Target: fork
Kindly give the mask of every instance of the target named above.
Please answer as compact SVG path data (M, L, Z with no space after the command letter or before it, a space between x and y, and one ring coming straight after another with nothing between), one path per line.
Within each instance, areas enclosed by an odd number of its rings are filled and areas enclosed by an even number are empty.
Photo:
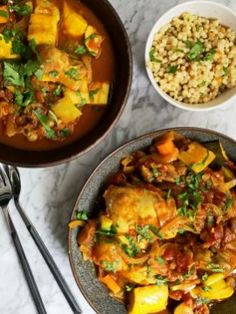
M24 273L26 279L37 310L39 314L47 314L46 310L41 297L36 283L32 272L30 266L26 257L18 235L12 220L8 209L8 205L13 196L11 184L8 177L0 164L0 206L3 212L14 244Z
M21 206L19 199L20 194L21 190L21 182L19 173L18 169L12 166L3 165L3 169L5 170L5 174L9 177L12 187L15 205L25 225L33 239L39 250L60 288L72 310L76 314L80 314L81 310L74 297L62 275L59 269L50 253L47 248L39 234Z

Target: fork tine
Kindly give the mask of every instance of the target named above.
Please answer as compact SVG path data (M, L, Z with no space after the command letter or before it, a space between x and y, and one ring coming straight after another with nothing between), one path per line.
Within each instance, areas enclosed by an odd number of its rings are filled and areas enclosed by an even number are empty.
M0 164L0 176L1 176L3 181L6 187L8 185L12 186L11 185L8 175L6 173L5 169L4 169L2 164Z

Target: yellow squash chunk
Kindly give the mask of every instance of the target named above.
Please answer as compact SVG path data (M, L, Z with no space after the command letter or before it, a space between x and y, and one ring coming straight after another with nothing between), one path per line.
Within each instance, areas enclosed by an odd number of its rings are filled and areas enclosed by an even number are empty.
M200 144L196 142L192 142L189 146L187 151L184 151L179 154L178 159L182 161L185 165L192 166L193 172L198 173L204 170L215 158L215 154Z
M102 215L100 219L101 219L101 229L104 230L110 230L113 223L112 220L107 217L103 215Z
M67 1L64 1L63 12L63 24L64 30L67 34L78 37L82 36L85 32L88 24L87 21L68 4Z
M8 22L9 18L9 14L8 9L6 5L2 5L4 6L0 6L0 24L4 24Z
M165 285L161 286L151 285L149 286L136 288L132 291L131 295L130 300L129 314L149 314L154 313L165 310L167 306L168 296L168 287Z
M19 55L13 54L12 53L12 42L10 41L7 43L5 42L4 37L1 33L0 36L0 59L14 59L19 58Z
M110 88L108 83L104 82L95 82L90 86L89 95L90 96L89 100L89 104L92 105L108 105L109 91Z
M182 303L176 307L174 311L174 314L193 314L193 309L190 307L189 307L183 303Z
M28 34L28 40L35 40L36 44L54 45L55 46L57 38L58 24L60 17L60 12L57 6L49 1L45 0L39 0L35 9L35 13L31 14L29 25Z
M204 287L209 289L203 289L199 287L193 289L193 295L199 296L211 300L220 300L228 298L234 293L234 289L228 284L226 282L223 278L224 278L224 274L213 274L208 277L208 279L204 281Z
M222 280L223 278L224 280L224 274L220 273L215 273L217 274L213 274L208 277L204 282L204 286L210 286Z
M68 123L72 122L79 118L82 114L80 110L76 107L74 103L71 99L70 97L63 97L62 99L58 100L58 102L52 106L52 110L58 118L60 118L63 122Z
M101 51L101 45L103 41L103 37L100 35L98 33L94 27L90 25L89 25L86 30L85 35L85 45L92 56L97 57L98 57Z

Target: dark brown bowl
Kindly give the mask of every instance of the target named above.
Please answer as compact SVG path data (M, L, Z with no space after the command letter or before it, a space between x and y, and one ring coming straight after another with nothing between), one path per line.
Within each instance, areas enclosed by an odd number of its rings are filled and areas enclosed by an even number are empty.
M220 139L230 159L236 162L236 141L228 137L216 132L210 130L197 128L176 128L153 132L135 139L120 147L111 154L96 168L87 181L84 187L80 193L72 213L71 219L75 219L77 210L87 210L90 217L96 212L98 197L104 190L104 186L110 176L119 169L120 160L125 156L136 150L141 150L149 146L156 137L169 130L175 130L188 137L203 143ZM75 279L80 289L90 306L99 314L127 314L124 304L109 296L107 289L97 280L94 267L92 263L88 261L84 261L76 241L78 229L71 229L68 234L68 240L69 256L70 262ZM236 298L234 296L227 300L214 306L211 310L211 314L236 314L235 306Z
M126 104L130 89L132 78L132 56L131 49L127 33L123 25L121 20L115 10L107 0L82 0L96 15L104 25L110 36L115 54L116 68L116 72L110 104L107 108L100 122L92 131L82 138L64 147L47 152L25 151L1 144L0 145L0 162L23 167L44 167L51 166L72 160L84 154L105 138L105 137L115 125L119 118Z

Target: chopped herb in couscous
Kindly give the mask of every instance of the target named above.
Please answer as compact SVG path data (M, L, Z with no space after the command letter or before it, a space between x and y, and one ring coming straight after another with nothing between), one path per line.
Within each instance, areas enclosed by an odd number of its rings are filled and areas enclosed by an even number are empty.
M183 102L189 104L197 104L206 103L214 99L227 89L232 88L236 86L236 44L235 46L236 33L230 28L220 24L219 20L201 17L190 13L184 13L180 16L174 18L157 33L155 35L149 55L149 62L148 66L151 70L155 80L162 90L177 101Z

